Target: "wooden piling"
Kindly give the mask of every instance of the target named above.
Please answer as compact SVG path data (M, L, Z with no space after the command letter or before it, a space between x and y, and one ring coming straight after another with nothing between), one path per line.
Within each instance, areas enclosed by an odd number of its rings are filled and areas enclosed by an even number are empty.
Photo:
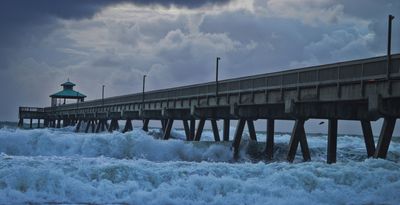
M37 119L37 128L40 128L40 119Z
M224 119L223 130L223 141L229 141L230 124L230 120L228 119Z
M385 117L384 120L380 134L379 139L374 156L376 158L386 158L389 147L393 133L396 121L396 118L389 117Z
M195 137L194 141L200 141L201 137L205 122L205 119L200 119L198 124L197 131L195 135Z
M328 124L328 130L327 149L327 163L329 164L336 163L337 147L337 133L338 123L337 119L329 119Z
M363 132L364 140L366 148L367 154L368 157L372 157L374 155L375 151L375 144L373 135L370 121L361 121L362 128Z
M268 119L267 122L267 136L266 143L265 152L267 159L271 160L273 158L274 144L274 119Z
M220 141L220 139L218 127L216 120L211 120L212 130L213 130L214 140L216 141Z

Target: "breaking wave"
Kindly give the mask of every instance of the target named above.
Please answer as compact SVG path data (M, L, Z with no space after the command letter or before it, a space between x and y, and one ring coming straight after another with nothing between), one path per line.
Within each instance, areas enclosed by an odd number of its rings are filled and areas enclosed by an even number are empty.
M276 161L267 163L257 158L257 153L261 153L264 142L254 143L244 140L239 159L233 159L230 143L194 142L185 142L178 139L183 137L182 131L174 131L173 135L176 139L165 141L153 138L158 134L156 130L150 135L138 129L125 133L118 132L94 134L74 133L71 128L23 130L8 128L2 128L0 134L0 204L17 203L95 203L99 204L116 203L144 204L311 204L397 204L400 200L400 143L396 138L389 147L388 160L374 159L367 159L363 139L358 136L339 136L338 141L338 163L331 165L325 164L326 152L326 135L309 135L308 140L311 152L312 161L304 163L288 163L284 160L290 135L278 134L275 139L277 145L275 149ZM209 140L212 132L205 132L205 139ZM259 141L265 140L265 135L258 133ZM297 161L301 161L301 154L298 152Z

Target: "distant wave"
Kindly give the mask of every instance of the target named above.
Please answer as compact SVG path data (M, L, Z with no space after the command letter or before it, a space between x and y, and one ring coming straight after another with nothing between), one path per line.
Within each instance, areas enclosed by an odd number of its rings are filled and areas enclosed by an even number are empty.
M6 128L0 129L0 153L4 153L8 155L25 156L71 156L94 157L105 156L120 159L136 159L140 158L155 161L205 161L232 162L232 157L231 142L223 143L216 143L210 142L212 134L210 131L205 132L204 137L209 142L188 142L174 139L166 141L152 138L160 134L156 131L151 131L152 136L139 129L135 129L131 132L123 133L118 132L108 133L74 133L72 127L58 129L35 129L31 130L9 129ZM360 161L366 159L366 153L362 137L342 136L338 138L338 158L341 160L353 160ZM326 156L326 135L308 137L311 154L314 161L324 161ZM275 159L285 161L290 136L286 134L275 136ZM240 160L252 160L249 154L254 153L253 157L263 149L263 143L259 143L255 145L246 140L248 138L245 134L241 149ZM394 161L400 161L400 144L396 142L392 142L388 158ZM179 139L184 138L183 131L173 131L172 136ZM265 135L260 134L259 139L265 139ZM298 155L300 155L300 148L298 148Z

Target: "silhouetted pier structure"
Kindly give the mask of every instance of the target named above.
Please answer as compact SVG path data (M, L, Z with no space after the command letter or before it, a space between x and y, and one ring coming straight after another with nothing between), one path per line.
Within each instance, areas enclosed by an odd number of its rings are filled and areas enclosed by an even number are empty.
M20 126L24 119L30 119L30 127L32 127L32 119L42 120L45 127L76 126L77 132L82 129L86 132L114 131L119 128L118 121L123 120L127 123L122 131L128 131L133 129L132 121L137 120L146 132L150 120L160 121L163 131L163 139L169 139L171 130L176 121L182 121L187 141L200 141L203 129L207 120L211 122L213 132L216 141L229 141L230 120L238 120L232 146L237 154L246 123L251 140L257 140L254 124L254 120L267 119L267 136L265 148L265 155L268 159L273 157L274 140L274 120L294 120L295 123L289 144L289 150L287 154L288 161L293 161L299 144L305 161L310 160L310 156L304 124L309 119L328 119L327 163L332 163L336 161L337 138L338 120L355 120L360 121L365 141L367 155L382 158L386 157L393 133L396 120L400 115L400 54L385 56L317 66L259 75L193 85L120 96L43 108L37 108L19 107ZM382 128L376 148L370 122L384 117ZM218 132L217 120L223 120L223 134L221 139ZM86 127L82 127L82 122L86 122Z

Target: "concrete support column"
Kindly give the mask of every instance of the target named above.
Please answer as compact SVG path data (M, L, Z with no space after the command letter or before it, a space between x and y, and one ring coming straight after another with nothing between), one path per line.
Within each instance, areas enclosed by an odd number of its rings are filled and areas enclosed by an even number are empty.
M166 126L163 137L164 140L168 140L170 137L170 135L172 128L174 120L172 119L168 119L166 125Z
M91 127L92 133L95 133L96 121L97 120L92 120Z
M267 135L265 151L267 159L271 160L273 158L274 144L274 119L268 119L267 122Z
M69 119L65 118L64 117L62 127L65 127L69 125Z
M193 141L195 137L196 124L196 120L195 119L191 119L190 122L190 133L189 137L190 136L189 138L191 138L188 140Z
M373 135L370 121L361 121L362 128L363 132L364 140L366 146L367 154L368 157L372 157L374 155L375 151L375 146L374 139Z
M57 123L56 128L61 128L61 119L57 119Z
M211 123L214 137L215 141L220 141L219 131L218 128L216 120L211 120Z
M106 129L107 121L107 119L103 119L101 125L101 132L104 132L105 131L109 129Z
M109 124L107 118L105 121L105 126L106 130L109 130L110 125Z
M378 142L374 156L376 158L386 158L390 143L393 133L396 121L396 118L386 117L384 120Z
M69 125L71 126L75 126L76 122L76 121L77 120L73 119L71 120Z
M100 119L99 122L96 127L95 132L98 133L100 132L100 130L102 122Z
M79 132L80 131L80 127L81 127L82 120L79 120L75 128L75 132Z
M23 127L23 118L20 118L18 123L18 127L21 128Z
M195 135L195 137L194 141L200 141L201 137L205 122L205 119L200 119L198 124L197 131Z
M247 124L249 133L249 136L251 140L257 141L256 133L254 125L254 121L252 120L247 120Z
M130 131L134 130L133 129L133 128L132 124L131 119L128 118L126 121L126 123L124 129L123 128L123 133Z
M229 141L230 124L230 120L228 119L224 119L223 130L223 140L225 141Z
M163 119L162 118L161 123L162 131L165 132L166 128L167 120Z
M40 128L40 119L37 119L37 128Z
M327 153L327 163L329 164L336 163L337 147L337 136L338 120L336 119L329 119L328 124L328 134Z
M108 131L111 132L115 130L119 130L119 126L118 121L117 119L112 119L109 127Z
M297 149L299 142L301 147L304 161L308 161L311 159L310 156L304 128L304 124L305 120L303 119L297 119L295 123L289 144L289 150L287 155L287 159L289 162L293 162Z
M232 146L234 151L234 154L236 157L239 152L239 149L242 136L244 128L246 121L245 119L239 119L238 122L234 136L234 138Z
M142 129L143 131L148 132L148 129L149 119L143 119L143 125Z
M49 121L46 117L44 120L44 127L47 128L49 127Z
M32 123L33 125L32 120L31 118L30 121L30 126L29 126L31 130L32 128Z
M186 139L188 141L190 141L190 131L189 124L187 120L182 120L183 125L185 133Z
M88 133L91 123L91 120L88 120L86 125L85 132L86 133Z

